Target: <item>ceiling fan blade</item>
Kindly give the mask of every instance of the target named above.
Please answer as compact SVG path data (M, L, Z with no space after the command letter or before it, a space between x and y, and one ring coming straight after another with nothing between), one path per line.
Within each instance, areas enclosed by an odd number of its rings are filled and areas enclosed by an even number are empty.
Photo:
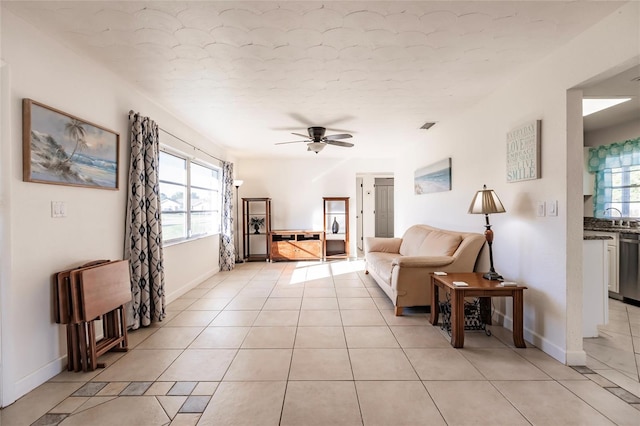
M326 144L338 146L343 147L352 147L355 145L352 143L339 141L331 140L326 140L325 142Z
M339 139L343 139L352 138L352 136L351 134L343 133L345 134L341 134L329 135L325 137L328 139L334 140Z
M308 137L310 136L306 135L299 133L291 133L294 135L306 138L310 138Z
M336 118L327 122L324 123L326 128L327 127L346 121L348 121L354 118L353 116L349 115L344 115L346 116Z
M306 117L302 116L301 114L295 113L289 113L288 115L295 120L304 125L308 127L313 125L311 120L310 120Z
M302 141L293 141L287 142L275 143L275 145L289 144L294 143L300 143L304 142L305 143L309 143L309 140L306 140Z
M303 116L304 115L297 113L293 112L287 114L288 116L302 124L307 127L310 127L316 125L317 121L311 120L307 117ZM351 120L355 117L350 115L347 115L330 120L322 122L324 127L328 128L331 126L347 121ZM343 130L333 129L331 130L337 131L341 131ZM294 128L290 130L295 130Z

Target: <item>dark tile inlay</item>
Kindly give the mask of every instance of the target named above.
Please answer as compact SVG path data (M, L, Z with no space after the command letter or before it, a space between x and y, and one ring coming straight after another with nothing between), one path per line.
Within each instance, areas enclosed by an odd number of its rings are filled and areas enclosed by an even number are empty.
M32 426L56 426L66 418L69 414L45 414L39 419L35 422L30 425Z
M132 382L118 395L123 396L140 396L144 394L154 382Z
M172 387L167 394L169 396L189 396L196 386L198 382L176 382Z
M178 413L203 413L211 397L212 396L189 396L180 409Z
M90 397L94 396L109 383L103 382L88 382L70 396L83 397Z
M640 398L631 393L624 389L619 387L613 387L609 388L604 388L607 390L617 396L624 401L629 404L636 404L640 403Z
M585 366L574 366L570 367L572 368L579 373L584 374L595 374L595 372L589 368Z

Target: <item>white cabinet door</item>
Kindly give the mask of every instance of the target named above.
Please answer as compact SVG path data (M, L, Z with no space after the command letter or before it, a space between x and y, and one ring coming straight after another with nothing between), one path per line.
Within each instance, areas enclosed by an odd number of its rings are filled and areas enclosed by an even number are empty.
M607 245L605 240L585 240L583 243L583 337L598 337L598 325L602 325L608 323L608 301L607 280L609 272L607 254Z
M608 244L607 248L608 262L609 266L608 281L608 290L612 292L619 293L618 266L618 248L614 245Z

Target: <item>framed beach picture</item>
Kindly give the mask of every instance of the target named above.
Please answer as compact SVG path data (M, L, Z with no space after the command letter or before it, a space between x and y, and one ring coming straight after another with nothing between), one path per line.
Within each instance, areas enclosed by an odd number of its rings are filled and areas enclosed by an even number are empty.
M448 158L419 169L414 172L414 184L415 194L425 194L429 193L447 191L451 190L451 158Z
M119 134L90 122L29 99L23 99L23 181L114 190L118 190L118 170Z

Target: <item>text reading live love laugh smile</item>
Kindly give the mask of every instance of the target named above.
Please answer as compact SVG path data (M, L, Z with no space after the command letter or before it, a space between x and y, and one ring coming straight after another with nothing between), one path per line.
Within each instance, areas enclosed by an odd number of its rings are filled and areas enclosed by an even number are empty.
M539 165L540 157L540 121L538 120L526 124L518 128L513 130L507 134L507 182L514 182L526 180L536 179L540 177L540 169Z

